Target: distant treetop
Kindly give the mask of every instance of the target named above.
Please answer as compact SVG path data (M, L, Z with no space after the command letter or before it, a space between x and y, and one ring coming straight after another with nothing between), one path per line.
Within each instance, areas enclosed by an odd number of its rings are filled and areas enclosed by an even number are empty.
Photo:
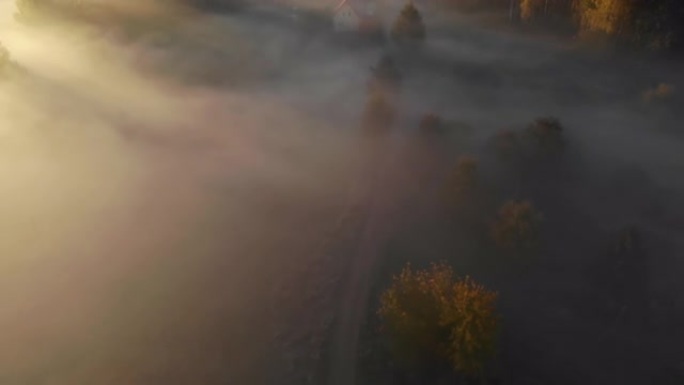
M420 13L413 3L414 2L409 2L401 11L392 28L391 35L394 40L399 43L411 43L422 42L426 36L426 29Z

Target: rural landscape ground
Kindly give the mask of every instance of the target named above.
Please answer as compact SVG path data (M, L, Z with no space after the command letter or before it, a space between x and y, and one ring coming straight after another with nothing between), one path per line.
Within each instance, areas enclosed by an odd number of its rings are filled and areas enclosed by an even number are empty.
M501 384L682 384L684 375L684 282L684 133L681 91L657 106L643 103L643 92L664 82L684 91L682 63L629 54L586 51L574 43L483 27L475 18L444 19L426 12L427 39L419 57L396 59L403 79L396 125L384 140L370 139L359 130L370 72L387 47L344 43L302 8L254 7L235 13L197 13L160 29L133 35L122 29L64 24L33 26L16 22L10 0L4 0L0 39L12 54L13 68L0 85L0 329L0 383L33 385L214 384L389 384L391 379L374 365L372 326L380 292L407 261L419 266L446 259L459 274L470 275L498 292L503 329L496 375ZM531 199L544 215L544 242L540 262L522 272L480 248L478 240L458 232L438 202L440 187L458 158L465 153L479 158L485 179L502 195ZM561 120L570 151L563 169L525 189L505 182L506 168L491 157L490 142L499 130L523 128L543 115ZM615 279L615 262L602 259L622 227L638 225L647 254L648 314L640 325L621 323L601 285ZM420 118L428 111L442 116L452 127L437 143L422 141L417 133Z

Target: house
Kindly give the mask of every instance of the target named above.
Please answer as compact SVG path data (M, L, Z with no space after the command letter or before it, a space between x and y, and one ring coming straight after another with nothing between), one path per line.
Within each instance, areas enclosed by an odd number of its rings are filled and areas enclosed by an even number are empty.
M335 8L333 14L333 22L335 30L339 32L352 32L371 33L381 29L382 23L376 13L375 3L371 0L342 0Z

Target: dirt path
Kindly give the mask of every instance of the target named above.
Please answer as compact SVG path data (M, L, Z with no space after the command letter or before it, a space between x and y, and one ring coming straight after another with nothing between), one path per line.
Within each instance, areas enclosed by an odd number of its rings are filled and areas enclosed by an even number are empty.
M368 180L367 191L365 195L366 205L366 211L361 223L361 228L355 253L351 255L346 279L342 284L341 303L338 310L336 326L332 334L329 371L327 383L333 385L349 385L355 383L358 340L361 324L366 314L369 292L374 266L382 254L382 250L389 236L392 223L391 214L394 208L393 192L389 190L388 178L389 172L392 168L393 160L392 154L387 151L382 151L383 155L377 164L372 170Z

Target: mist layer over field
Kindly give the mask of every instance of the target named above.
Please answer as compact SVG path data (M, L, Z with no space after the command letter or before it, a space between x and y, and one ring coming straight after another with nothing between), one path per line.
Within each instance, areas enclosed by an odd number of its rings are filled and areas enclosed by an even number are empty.
M127 30L60 23L28 27L14 21L10 1L4 1L0 37L15 61L9 76L0 83L0 326L0 382L6 384L264 384L303 383L308 378L330 379L316 371L336 366L326 361L346 355L325 353L340 301L359 240L352 217L359 207L374 207L388 201L415 204L409 197L416 187L412 166L432 156L414 150L414 132L421 114L431 110L471 128L467 135L450 137L441 169L447 169L463 146L478 154L488 139L499 129L523 127L538 116L554 115L562 121L593 186L572 185L566 196L598 228L605 232L636 222L663 239L662 286L675 291L682 262L669 257L681 254L683 160L680 112L667 106L644 105L641 93L663 82L683 87L682 74L665 64L641 60L608 60L575 53L554 43L527 40L480 29L464 21L430 35L421 63L405 70L399 121L388 147L391 183L369 191L366 173L376 165L358 128L370 69L383 51L377 47L349 48L285 9L251 10L229 15L188 12L162 28L131 35ZM419 234L406 249L437 256L452 251L425 247ZM614 189L610 178L627 168L628 189ZM657 364L635 369L637 380L647 379ZM603 372L604 379L629 380L628 368L612 376ZM394 219L372 222L392 234ZM402 229L420 232L420 224L403 225ZM377 215L403 213L391 207ZM659 206L658 215L651 216L650 204ZM578 251L558 243L553 249ZM682 103L677 92L668 103ZM598 198L592 189L611 192ZM391 236L363 241L382 243ZM592 374L588 364L577 370ZM675 360L661 364L672 369Z

